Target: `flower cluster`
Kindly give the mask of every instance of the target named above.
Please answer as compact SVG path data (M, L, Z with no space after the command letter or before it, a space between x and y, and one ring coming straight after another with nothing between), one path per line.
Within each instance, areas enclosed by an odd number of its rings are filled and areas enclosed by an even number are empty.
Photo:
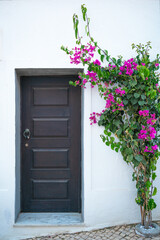
M98 79L97 79L97 74L94 72L93 71L90 72L90 71L87 71L87 73L86 76L88 76L90 81L90 80L92 89L96 83ZM92 83L94 83L92 84ZM94 84L94 85L93 84Z
M114 97L112 93L108 94L108 99L107 97L105 108L109 108L113 105L111 104L116 102L115 101Z
M123 73L127 74L125 75L130 75L131 76L133 74L134 70L137 70L137 63L133 61L135 60L132 58L124 62L124 65L120 67L120 70L119 75L121 75Z
M94 58L95 47L88 43L88 45L83 47L84 48L79 48L75 47L75 48L71 50L75 53L73 53L73 58L72 55L70 57L71 61L70 63L74 64L78 65L77 64L81 63L82 59L83 59L84 62L88 62L90 61L93 56Z
M117 67L115 66L117 65L113 65L109 64L108 67L109 67L109 71Z
M122 110L122 107L124 107L124 105L122 101L120 102L121 101L116 102L112 93L110 93L109 95L108 93L108 98L107 98L105 107L106 109L111 107L111 106L116 108L112 109L112 112L114 112L118 110ZM120 92L124 90L122 90L121 89L119 94L122 93ZM107 90L106 93L103 94L106 95L108 91ZM124 95L124 92L123 93Z
M148 146L145 146L144 152L147 152L154 153L154 151L158 150L158 145L155 145L151 147L151 149L150 151Z
M150 114L149 113L149 110L140 110L139 113L139 115L145 117L145 118L147 125L147 126L142 125L142 129L138 135L138 138L144 140L146 140L150 142L151 140L155 138L157 132L156 131L154 127L153 126L156 122L157 120L154 112L154 114ZM158 145L154 145L150 147L146 146L145 147L144 152L154 153L154 150L155 152L158 148ZM149 114L151 118L146 118L149 117Z
M150 126L148 127L147 125L147 127L143 125L142 124L142 129L138 135L138 138L144 140L149 140L149 142L151 138L151 140L155 138L156 134L156 131L154 127Z
M152 125L154 125L156 123L157 119L155 119L155 113L153 114L151 114L151 118L147 119L147 124Z
M149 116L149 110L140 110L139 113L140 116L145 116L143 117L148 116Z
M125 90L121 90L121 88L117 88L115 91L117 95L118 94L121 96L125 94Z
M97 123L98 119L97 121L97 117L101 116L101 114L100 113L96 113L94 112L90 114L90 118L89 118L91 122L90 125Z
M96 64L100 66L101 64L101 62L97 59L92 63L95 64Z

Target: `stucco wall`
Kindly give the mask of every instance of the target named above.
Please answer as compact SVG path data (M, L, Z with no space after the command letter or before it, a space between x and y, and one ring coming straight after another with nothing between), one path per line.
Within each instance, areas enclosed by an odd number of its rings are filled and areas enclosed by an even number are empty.
M15 74L15 68L68 68L72 67L68 58L60 49L61 44L71 47L74 46L74 34L72 26L72 16L74 12L80 13L80 5L85 2L88 8L88 13L91 19L91 28L92 34L101 46L109 50L112 56L123 55L127 58L134 55L131 49L131 43L144 43L150 40L153 48L152 55L153 56L160 51L160 0L99 0L101 1L91 0L84 1L64 0L11 0L9 1L0 1L0 80L1 84L0 91L0 107L1 111L0 138L0 161L1 165L0 170L0 236L11 230L15 220L15 193L16 189L15 180L16 171L15 167L16 145L15 129L16 101L15 85L16 81ZM84 92L83 99L84 103L83 122L83 144L82 148L83 152L83 181L84 193L83 200L84 223L88 226L109 226L118 224L138 222L140 218L139 210L134 201L136 193L135 190L135 185L131 180L132 171L123 161L121 155L114 152L104 145L99 137L102 130L96 126L90 126L88 119L90 112L101 110L104 104L97 95L96 89L87 88ZM155 219L160 219L160 176L156 181L159 192L156 198L157 204L157 208L153 213ZM160 169L160 164L158 164L158 174Z

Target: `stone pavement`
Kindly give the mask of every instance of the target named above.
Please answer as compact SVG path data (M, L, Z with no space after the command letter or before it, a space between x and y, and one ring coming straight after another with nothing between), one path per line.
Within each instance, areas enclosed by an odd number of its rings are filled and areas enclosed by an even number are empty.
M137 235L136 234L134 230L135 225L126 225L122 226L119 226L97 230L89 231L75 233L57 234L59 235L45 236L43 237L29 238L25 240L78 240L95 240L93 239L100 240L139 240L137 239L142 240L144 239L149 240L153 239L156 240L160 240L160 236L152 238L147 238L141 237ZM160 226L160 222L156 222L159 224Z

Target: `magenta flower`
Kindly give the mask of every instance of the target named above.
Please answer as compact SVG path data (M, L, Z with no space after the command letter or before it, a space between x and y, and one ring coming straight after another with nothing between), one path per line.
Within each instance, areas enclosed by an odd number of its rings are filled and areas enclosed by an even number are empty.
M97 123L97 117L101 116L101 113L96 113L94 112L90 114L90 118L89 118L91 122L90 125Z
M112 65L112 68L116 68L116 65Z
M120 107L123 107L124 105L122 101L119 105L119 103L116 104Z
M124 65L123 67L122 65L120 68L120 71L124 71L125 69Z
M145 66L145 63L141 63L142 66Z
M149 116L149 110L140 110L139 113L140 116Z
M107 101L106 99L106 104L105 108L110 108L113 102L114 103L115 102L114 97L111 92L108 96Z
M121 96L125 94L125 90L121 90L121 88L117 88L115 91L117 95L118 94Z
M159 65L159 63L157 63L156 62L155 67L158 67Z
M144 152L148 152L153 153L153 150L149 150L148 147L149 146L145 146Z
M98 59L97 59L92 63L99 65L100 67L101 63Z
M154 145L153 147L152 145L152 150L157 150L158 149L158 145Z
M88 43L86 47L85 45L83 49L75 47L76 48L72 49L74 53L72 58L72 56L70 56L71 63L70 61L71 64L76 64L76 65L82 62L83 59L85 63L86 62L90 62L92 57L94 57L95 46L92 46L92 45Z

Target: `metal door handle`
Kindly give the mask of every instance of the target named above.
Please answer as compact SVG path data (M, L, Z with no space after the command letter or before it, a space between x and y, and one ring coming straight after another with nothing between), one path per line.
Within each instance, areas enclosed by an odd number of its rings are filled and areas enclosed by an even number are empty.
M30 137L30 130L26 128L23 133L23 135L25 139L29 139Z

